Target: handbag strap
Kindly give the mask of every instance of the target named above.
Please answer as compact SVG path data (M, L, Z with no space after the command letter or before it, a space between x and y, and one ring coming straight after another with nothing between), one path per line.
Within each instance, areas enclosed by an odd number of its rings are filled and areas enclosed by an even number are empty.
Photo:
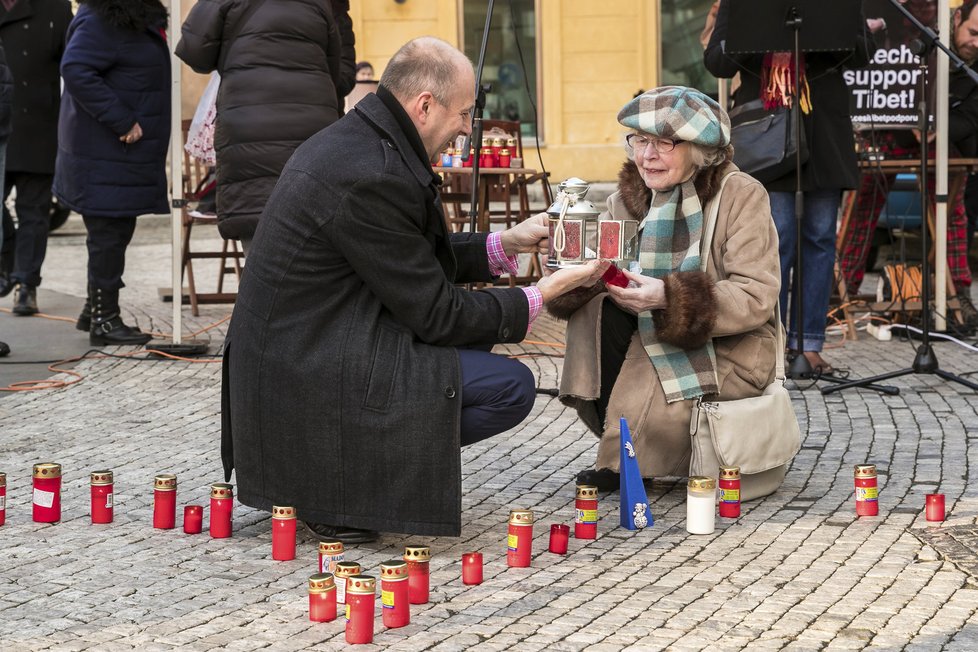
M703 232L701 240L701 251L705 253L701 254L701 271L705 272L709 258L717 221L722 191L728 179L737 174L753 179L741 171L736 170L728 173L721 180L720 187L710 205L710 209L703 227ZM776 353L775 357L776 365L776 378L784 382L786 378L784 359L785 344L783 327L781 325L780 296L775 305Z
M256 11L264 4L265 0L252 0L251 4L247 6L229 31L226 31L222 40L228 45L221 49L216 70L222 75L224 74L224 66L229 52L235 41L241 32L247 25L249 21Z

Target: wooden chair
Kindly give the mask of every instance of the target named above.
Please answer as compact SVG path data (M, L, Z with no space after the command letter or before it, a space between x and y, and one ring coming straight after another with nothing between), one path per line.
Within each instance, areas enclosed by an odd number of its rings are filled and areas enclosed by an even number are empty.
M220 304L235 303L236 293L224 291L225 274L234 273L239 282L241 277L243 254L239 249L235 240L224 240L219 251L201 251L192 248L191 234L194 226L217 227L217 215L208 215L194 214L188 205L182 209L183 240L182 247L182 259L183 271L186 276L189 299L193 316L199 315L199 304ZM216 292L208 293L197 292L194 272L193 261L198 259L219 259L219 265ZM207 166L202 162L192 157L184 149L184 166L183 183L184 197L191 198L198 189L201 182L207 175ZM183 119L182 128L185 143L191 121ZM227 266L230 259L232 266Z

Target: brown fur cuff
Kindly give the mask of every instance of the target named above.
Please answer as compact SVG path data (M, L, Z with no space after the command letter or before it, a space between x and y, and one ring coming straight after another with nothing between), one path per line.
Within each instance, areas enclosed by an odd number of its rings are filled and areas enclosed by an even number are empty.
M705 345L710 339L717 317L717 306L714 294L714 283L707 274L701 271L669 273L664 278L667 308L652 311L652 317L657 338L661 341L685 349L694 349Z
M591 287L579 287L551 300L545 306L547 311L554 317L561 320L569 320L574 313L596 296L607 290L603 281L599 281Z

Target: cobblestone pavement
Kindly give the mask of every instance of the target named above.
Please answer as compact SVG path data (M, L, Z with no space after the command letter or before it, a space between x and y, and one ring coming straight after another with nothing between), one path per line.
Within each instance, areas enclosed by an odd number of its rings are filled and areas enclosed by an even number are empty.
M656 480L649 489L655 526L636 533L617 528L617 494L601 495L597 540L571 540L567 557L546 552L549 524L573 521L574 473L594 462L596 441L558 401L543 394L521 427L463 451L463 530L461 538L420 538L385 535L378 543L353 547L346 554L372 572L412 542L431 545L431 602L413 608L409 627L385 631L378 617L374 647L409 650L549 650L920 649L978 650L978 591L971 576L944 557L955 558L937 540L944 531L976 524L978 497L970 464L978 464L977 395L931 376L909 376L893 382L903 390L897 398L860 390L823 396L815 389L791 392L805 439L779 493L745 505L739 520L720 519L714 535L692 536L684 530L684 489L680 481ZM151 528L152 477L161 471L178 474L178 505L207 502L207 484L223 479L219 459L219 364L98 359L77 365L85 380L66 389L12 394L0 400L3 429L0 469L8 475L7 521L0 531L0 646L3 650L336 649L345 647L342 624L308 622L305 583L316 562L316 543L301 527L296 561L271 561L269 514L236 506L234 538L222 540ZM168 246L136 238L123 297L129 316L145 328L169 329L170 306L157 301L155 287L168 284ZM909 366L914 347L906 342L881 343L864 338L826 356L864 376ZM63 521L56 525L34 524L30 516L31 463L49 460L65 465ZM69 234L53 241L45 271L45 288L82 294L80 236ZM504 562L507 512L530 507L537 517L531 568L511 569ZM88 473L104 467L115 471L115 522L108 526L88 523ZM870 462L879 468L880 517L855 518L852 465ZM561 325L541 318L527 343L499 348L510 353L560 353ZM944 368L959 373L978 369L978 355L943 342L935 347ZM485 583L472 587L460 583L460 556L471 549L485 554ZM562 363L559 357L526 357L542 388L555 387ZM949 520L929 526L922 515L925 493L944 492ZM227 307L207 307L185 327L191 332L226 316ZM974 562L974 547L958 552L958 562ZM209 332L219 344L223 326Z

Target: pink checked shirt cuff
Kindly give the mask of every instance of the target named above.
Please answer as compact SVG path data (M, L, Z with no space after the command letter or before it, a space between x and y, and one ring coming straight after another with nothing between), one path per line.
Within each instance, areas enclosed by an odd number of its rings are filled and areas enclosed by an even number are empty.
M526 294L529 306L529 325L531 325L539 314L543 306L543 299L542 294L536 286L522 288L525 293Z
M518 262L516 256L507 257L501 244L501 235L497 232L492 232L487 239L487 251L489 270L492 275L497 276L506 273L515 274L518 270Z
M490 273L496 276L506 273L514 274L518 272L517 256L507 257L501 245L501 235L497 232L492 232L487 239L487 254ZM527 287L522 289L527 297L529 309L529 323L532 324L542 309L543 303L542 293L535 287Z

